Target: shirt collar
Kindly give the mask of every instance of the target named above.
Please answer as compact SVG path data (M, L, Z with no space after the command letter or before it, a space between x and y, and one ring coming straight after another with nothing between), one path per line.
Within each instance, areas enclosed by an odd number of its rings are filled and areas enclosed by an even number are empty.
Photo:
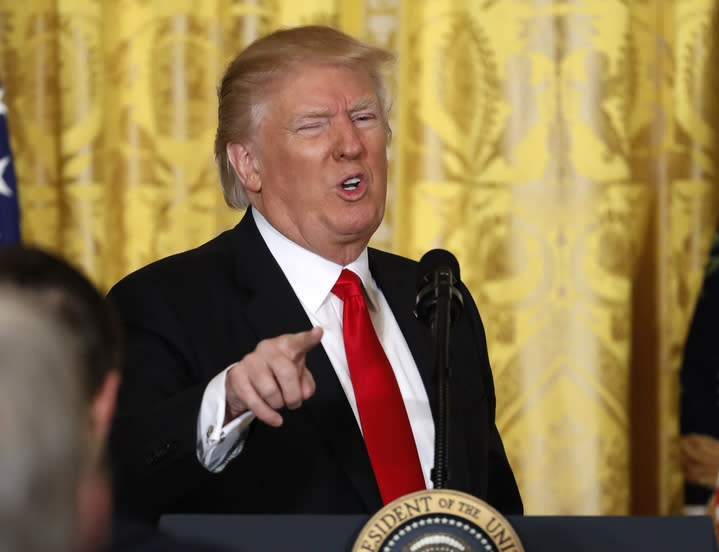
M367 292L371 303L375 303L373 293L375 286L369 268L367 248L365 248L357 259L345 267L328 260L306 249L292 241L275 229L257 209L252 208L251 212L259 232L290 284L301 303L305 305L308 310L316 312L329 295L343 268L347 268L358 274Z

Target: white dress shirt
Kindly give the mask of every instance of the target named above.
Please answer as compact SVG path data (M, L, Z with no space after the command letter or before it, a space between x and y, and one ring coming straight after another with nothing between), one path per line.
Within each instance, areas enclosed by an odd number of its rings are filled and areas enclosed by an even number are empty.
M343 301L330 292L344 267L358 274L365 290L368 308L373 325L396 377L405 405L416 444L427 488L432 488L430 473L434 462L434 426L426 390L406 341L383 294L370 274L367 249L363 250L359 258L345 267L323 258L293 242L277 231L257 210L253 208L252 213L259 232L281 268L313 325L322 327L324 331L321 341L361 429L357 407L345 352L342 327ZM256 416L250 411L224 426L225 408L225 380L228 367L212 379L205 390L198 419L197 454L201 463L210 471L219 472L241 452L249 426Z

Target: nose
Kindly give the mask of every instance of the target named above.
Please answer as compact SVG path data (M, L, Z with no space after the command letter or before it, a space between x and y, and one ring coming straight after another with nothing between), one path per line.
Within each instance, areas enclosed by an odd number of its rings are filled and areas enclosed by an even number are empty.
M355 125L351 119L348 118L338 122L335 129L334 154L335 159L355 159L361 155L364 149L359 129Z

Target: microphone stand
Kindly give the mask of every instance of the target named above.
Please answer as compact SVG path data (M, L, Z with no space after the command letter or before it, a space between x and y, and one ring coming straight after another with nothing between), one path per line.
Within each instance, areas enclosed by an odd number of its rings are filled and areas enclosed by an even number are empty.
M431 320L431 328L433 336L433 359L437 381L437 422L435 430L435 442L434 467L430 473L434 488L439 489L445 488L448 477L449 453L448 449L450 426L450 391L449 387L450 377L449 348L450 341L451 309L452 294L454 290L452 273L443 267L435 272L435 280L434 285L436 310Z

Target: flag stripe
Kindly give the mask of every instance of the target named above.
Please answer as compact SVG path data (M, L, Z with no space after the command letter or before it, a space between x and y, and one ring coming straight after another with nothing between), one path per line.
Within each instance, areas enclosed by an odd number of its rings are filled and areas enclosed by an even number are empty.
M0 247L20 242L19 214L19 208L16 181L9 140L9 135L6 117L7 110L3 100L3 89L0 83Z

